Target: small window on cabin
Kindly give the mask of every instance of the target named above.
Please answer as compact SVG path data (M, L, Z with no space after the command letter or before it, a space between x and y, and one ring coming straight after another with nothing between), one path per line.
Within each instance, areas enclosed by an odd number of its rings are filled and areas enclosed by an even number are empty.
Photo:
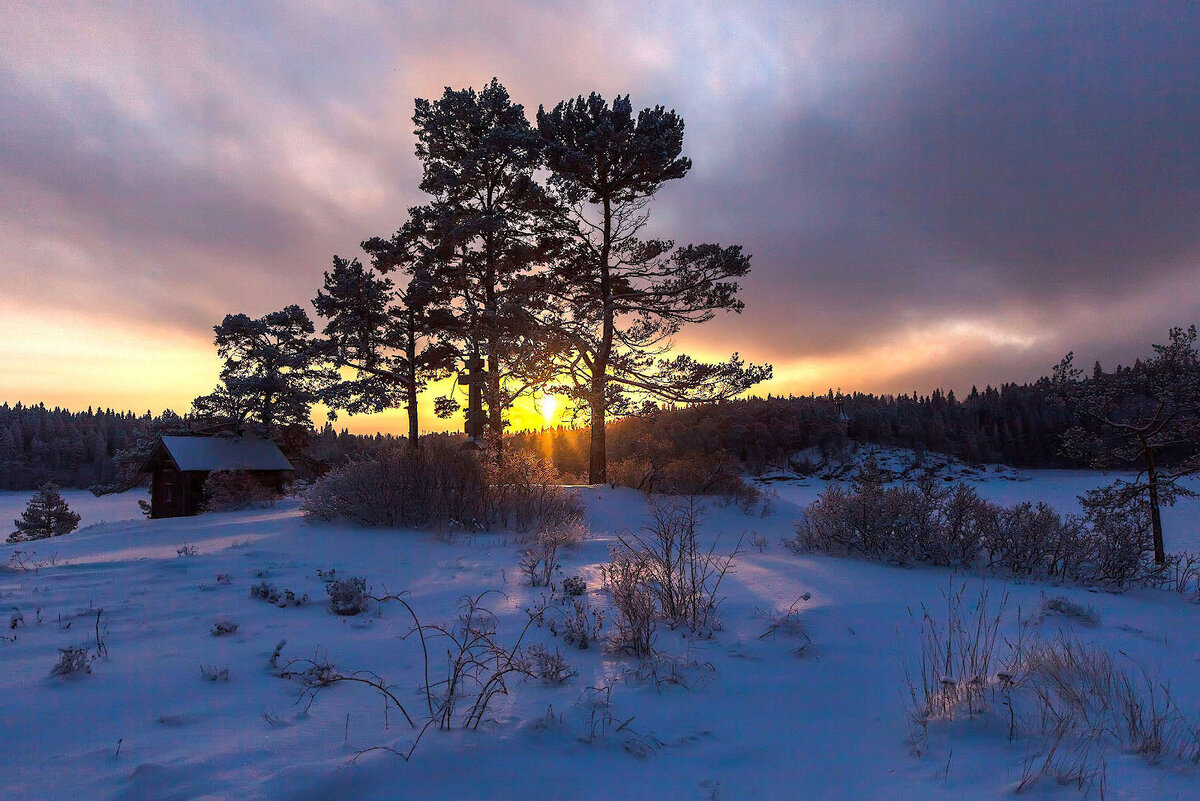
M168 503L172 501L172 484L164 484L161 491L162 501Z

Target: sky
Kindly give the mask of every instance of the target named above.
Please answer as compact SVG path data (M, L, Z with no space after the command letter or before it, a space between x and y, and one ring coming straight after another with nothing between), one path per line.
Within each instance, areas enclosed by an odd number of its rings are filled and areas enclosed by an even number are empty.
M48 3L6 2L0 48L0 401L181 411L215 384L219 367L210 330L227 312L264 313L313 298L334 255L355 256L363 239L396 231L407 207L422 201L411 119L414 99L499 78L529 113L582 93L629 94L635 107L665 105L684 117L691 174L665 187L651 205L653 232L680 242L741 244L754 258L741 292L746 309L682 333L678 349L706 358L742 357L775 365L775 378L755 391L803 394L830 388L895 393L1034 380L1072 349L1081 364L1130 362L1175 326L1200 320L1200 5L1184 3L506 2ZM355 431L403 430L400 412L342 421ZM525 409L520 426L539 418Z

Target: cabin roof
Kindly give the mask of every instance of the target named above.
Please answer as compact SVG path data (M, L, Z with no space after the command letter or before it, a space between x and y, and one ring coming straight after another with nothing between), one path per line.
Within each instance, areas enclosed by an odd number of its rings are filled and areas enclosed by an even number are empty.
M290 471L295 469L275 443L267 439L247 437L163 436L161 442L162 446L181 471L258 470L265 471Z

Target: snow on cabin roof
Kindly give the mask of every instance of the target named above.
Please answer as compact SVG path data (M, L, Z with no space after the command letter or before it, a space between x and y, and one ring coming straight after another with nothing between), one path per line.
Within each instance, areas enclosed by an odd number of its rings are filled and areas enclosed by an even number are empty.
M160 441L181 471L248 470L294 470L293 466L271 440L246 437L234 438L195 436L163 436Z

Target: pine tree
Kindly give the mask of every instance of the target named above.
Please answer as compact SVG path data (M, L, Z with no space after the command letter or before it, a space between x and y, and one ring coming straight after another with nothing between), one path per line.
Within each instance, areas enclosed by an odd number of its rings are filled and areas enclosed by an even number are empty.
M15 530L7 538L8 543L15 543L64 535L74 531L80 522L80 515L72 512L54 484L47 481L30 500L20 519L14 520Z
M254 320L243 313L227 315L221 324L214 327L215 343L224 362L218 387L208 395L197 398L193 403L195 414L233 422L240 431L249 421L269 429L278 426L297 426L307 429L311 427L311 410L325 388L336 379L336 371L318 364L318 355L311 338L315 326L300 306L292 305Z
M359 413L373 413L405 404L409 416L409 447L419 446L418 396L430 381L445 377L453 366L454 348L436 337L444 326L441 302L427 273L399 254L391 243L376 239L362 244L373 257L374 273L357 261L334 257L334 271L325 273L324 286L312 303L318 314L328 321L322 331L326 338L319 346L337 366L353 369L355 375L337 381L323 395L330 409ZM400 289L389 279L378 274L397 270L410 275L407 285Z
M1117 368L1112 374L1094 370L1092 379L1084 381L1069 352L1054 370L1054 380L1059 392L1092 427L1076 426L1063 433L1062 448L1067 455L1086 460L1093 467L1102 469L1133 464L1141 470L1132 482L1119 480L1105 490L1105 497L1114 503L1146 502L1151 518L1155 562L1160 565L1166 562L1160 506L1173 504L1177 496L1195 496L1195 492L1179 480L1200 473L1200 356L1197 352L1197 327L1171 329L1169 344L1153 346L1155 354L1144 362L1139 357L1131 369Z
M770 377L771 366L747 365L735 353L727 363L706 364L686 355L668 356L673 338L684 325L706 322L718 311L741 312L737 279L749 273L750 259L738 246L692 245L676 248L672 241L639 238L648 220L647 203L666 182L683 178L692 164L682 155L684 120L660 106L634 113L628 96L615 98L610 104L596 93L559 103L551 112L538 108L538 130L546 142L546 162L552 173L549 184L565 213L561 223L562 246L545 293L559 302L546 317L544 339L551 343L550 352L564 354L558 365L566 380L554 390L567 395L590 424L589 483L606 481L606 418L635 411L639 402L689 403L727 399Z
M446 89L438 100L417 99L413 118L417 140L416 154L424 167L420 189L432 197L430 204L410 210L410 221L391 239L390 252L417 258L438 292L445 295L451 316L442 332L465 356L485 358L487 374L483 393L490 436L498 446L505 423L503 414L516 398L545 379L539 367L545 361L546 343L535 338L535 315L541 301L529 273L548 258L548 237L544 228L552 201L534 175L543 164L543 141L529 123L521 105L513 103L505 87L494 78L482 91ZM389 246L377 239L363 245L378 258L389 253ZM439 408L448 412L456 405L444 403Z

